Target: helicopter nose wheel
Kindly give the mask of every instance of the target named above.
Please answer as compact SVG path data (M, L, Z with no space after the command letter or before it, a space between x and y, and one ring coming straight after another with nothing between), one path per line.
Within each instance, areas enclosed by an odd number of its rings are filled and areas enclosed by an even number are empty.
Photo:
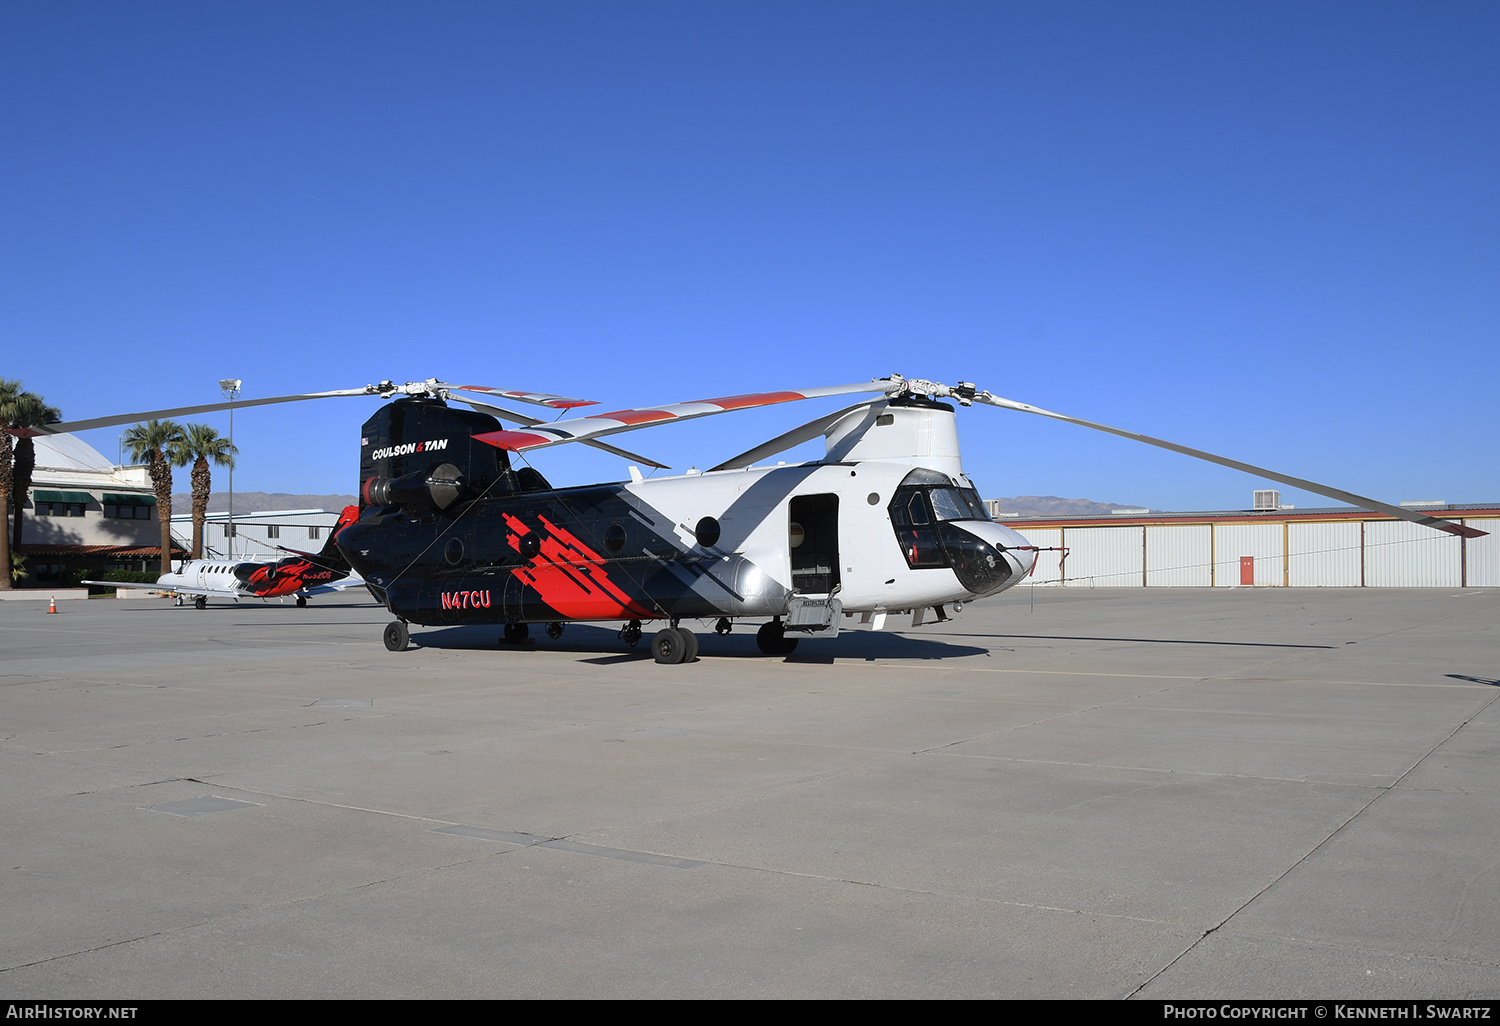
M667 627L657 632L652 641L652 653L657 663L670 664L693 661L697 655L699 647L695 634L682 628Z
M389 651L396 652L404 651L408 646L409 640L409 631L406 624L402 621L397 620L388 624L383 633L383 638L385 646Z
M798 639L786 637L783 625L778 620L763 625L757 633L757 645L764 654L771 655L783 655L791 653L797 647Z

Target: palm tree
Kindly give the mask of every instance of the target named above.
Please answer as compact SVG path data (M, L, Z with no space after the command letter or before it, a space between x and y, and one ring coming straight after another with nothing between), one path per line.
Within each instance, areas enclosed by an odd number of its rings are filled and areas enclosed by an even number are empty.
M12 428L35 428L61 421L61 414L58 408L47 405L40 395L23 391L16 399L10 422ZM12 491L23 503L31 485L35 462L35 447L30 434L21 434L14 447L12 478ZM11 551L18 554L22 543L24 519L18 508L12 528Z
M192 490L192 519L193 529L191 559L201 559L203 552L203 530L211 491L210 462L233 469L238 449L209 425L187 424L184 439L175 451L172 461L176 466L184 466L191 462L193 466L191 474Z
M8 513L13 488L11 436L9 432L19 396L23 393L21 382L10 379L0 379L0 504ZM6 528L0 531L0 590L9 590L12 586L12 563L10 549L10 533L8 525L0 525ZM16 518L20 519L21 512L18 507L15 512Z
M171 536L170 531L172 488L171 464L185 437L181 426L171 421L152 421L133 426L124 435L122 440L136 462L146 464L157 499L157 514L160 526L161 551L160 566L162 574L171 573Z

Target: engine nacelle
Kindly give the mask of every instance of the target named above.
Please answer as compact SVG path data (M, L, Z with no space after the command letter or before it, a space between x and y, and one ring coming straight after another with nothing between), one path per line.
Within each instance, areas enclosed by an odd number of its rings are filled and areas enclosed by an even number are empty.
M462 499L518 491L519 487L502 450L474 441L472 435L500 429L499 420L485 414L451 408L436 399L405 399L385 405L363 425L360 450L361 514L366 506L401 505L421 510L444 511Z
M377 506L398 505L440 511L446 510L462 497L467 489L464 475L454 464L445 462L427 470L422 470L393 479L378 477L369 480L364 490L366 503Z

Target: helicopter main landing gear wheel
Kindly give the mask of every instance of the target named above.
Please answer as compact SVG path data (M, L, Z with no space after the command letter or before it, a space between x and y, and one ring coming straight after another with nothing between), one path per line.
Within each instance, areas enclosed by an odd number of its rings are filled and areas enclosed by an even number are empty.
M790 654L797 647L798 639L786 637L783 625L777 620L762 626L757 633L757 645L764 654L771 655L781 655Z
M206 596L197 596L194 601L194 605L195 609L200 610L206 609Z
M384 629L383 636L385 647L392 652L404 651L409 645L409 631L405 622L397 620L392 622Z
M698 647L696 636L682 628L667 627L657 632L652 641L652 652L656 662L664 664L673 664L691 661L696 658Z

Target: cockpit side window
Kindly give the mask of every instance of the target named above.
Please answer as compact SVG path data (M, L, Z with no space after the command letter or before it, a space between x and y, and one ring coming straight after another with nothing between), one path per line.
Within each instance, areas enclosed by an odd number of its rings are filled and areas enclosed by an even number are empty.
M928 512L926 499L919 489L912 489L908 500L905 506L908 523L912 525L926 525L931 522Z
M947 566L947 560L932 526L933 522L924 488L920 486L904 485L898 487L888 509L896 536L908 565L914 568L931 568Z

